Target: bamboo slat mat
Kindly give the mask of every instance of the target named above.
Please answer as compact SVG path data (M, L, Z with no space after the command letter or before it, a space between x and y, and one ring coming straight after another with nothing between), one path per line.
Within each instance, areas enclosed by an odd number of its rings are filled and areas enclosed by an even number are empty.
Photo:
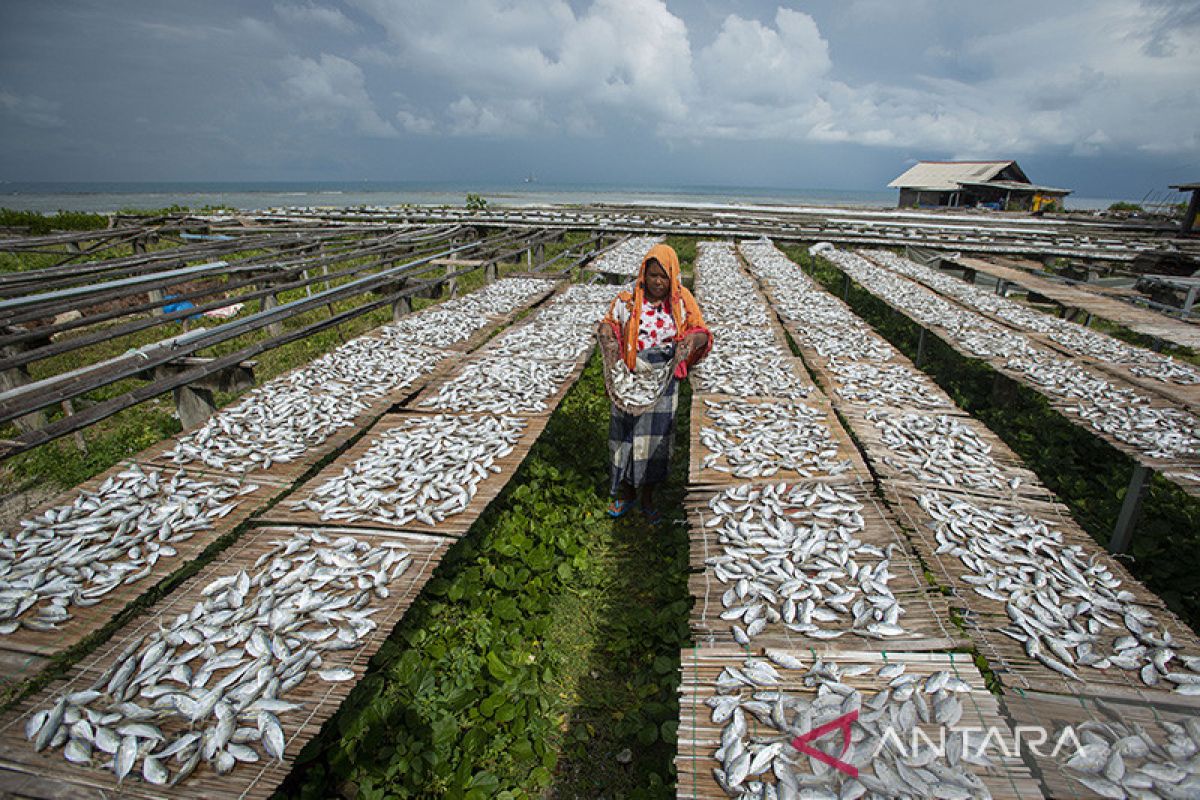
M473 523L513 476L548 422L548 415L524 416L526 424L520 439L508 455L495 462L502 470L481 481L474 496L465 509L448 517L434 527L415 519L395 528L382 521L363 518L355 521L323 521L318 513L305 508L291 509L289 503L293 500L302 500L327 481L341 475L343 470L362 458L380 436L410 420L432 416L432 412L401 411L386 415L356 444L292 492L288 498L259 517L257 521L270 524L344 527L350 529L395 530L454 538L464 536ZM461 415L478 419L484 415L467 415Z
M434 413L455 414L459 411L445 410L436 405L425 405L426 401L433 402L439 395L443 386L458 379L465 368L476 360L486 358L488 354L484 351L478 351L472 359L461 362L449 373L431 382L412 400L405 405L408 409ZM540 416L548 418L581 374L592 348L588 348L576 361L572 369L542 401L546 407L541 411L533 412L517 412L513 415L529 418Z
M0 635L0 658L9 668L0 673L0 687L7 689L37 674L46 663L45 659L72 647L100 629L137 598L188 563L217 539L240 526L250 515L283 491L281 486L265 482L255 491L238 498L239 504L224 517L214 520L213 528L197 531L189 540L172 543L177 553L172 557L160 557L146 576L132 583L122 583L91 606L71 605L71 617L51 631L38 631L22 628L12 634ZM25 515L28 520L49 509L71 504L82 491L94 491L106 480L132 466L132 462L125 461L94 477ZM186 470L188 475L202 481L207 476ZM174 475L178 469L163 470L164 476Z
M964 358L984 361L993 370L1042 395L1052 407L1069 420L1088 433L1099 438L1136 461L1163 473L1165 477L1171 478L1174 470L1196 466L1200 456L1169 459L1150 457L1112 435L1096 428L1087 421L1080 418L1075 404L1063 398L1044 393L1022 373L1006 366L1002 358L981 358L967 350L957 339L952 332L938 325L928 325L916 322L905 311L872 292L873 297L925 329ZM1178 404L1170 402L1160 397L1150 396L1143 390L1139 395L1147 400L1147 405L1156 408L1178 408ZM1191 496L1200 497L1200 482L1187 481L1173 481ZM1113 378L1112 383L1120 388L1123 383Z
M844 384L843 380L831 367L829 358L819 353L812 345L803 327L794 322L784 320L783 326L791 336L807 369L812 373L823 391L841 411L843 403L854 403L840 397L837 392ZM934 410L940 413L957 416L969 416L966 412L957 406L941 392L936 383L918 368L905 356L884 339L876 334L870 332L870 337L882 344L891 352L885 363L900 366L911 372L925 383L933 393L944 397L945 405ZM931 411L928 407L908 404L893 400L885 407L899 411ZM760 280L759 287L775 310L780 308L769 287Z
M1027 337L1030 341L1074 360L1080 364L1105 372L1123 382L1136 385L1194 413L1200 406L1200 387L1184 385L1156 380L1134 374L1128 367L1088 355L1057 341L1047 334L1018 325L997 314L986 311L943 292L924 280L917 279L919 284L949 302ZM1022 283L1026 283L1032 277L1034 282L1057 294L1064 288L1072 299L1088 298L1087 294L1022 273ZM995 270L993 265L972 258L968 267L988 272ZM856 250L855 254L870 261L883 269L889 268L861 250ZM1097 301L1134 308L1118 301L1103 300L1092 295ZM1056 316L1028 306L1024 308L1047 317Z
M943 596L926 580L923 569L907 540L891 519L889 511L868 492L853 492L863 506L864 529L854 535L863 542L883 547L894 545L889 571L892 576L888 586L905 612L899 622L907 631L901 636L876 639L862 636L850 631L835 639L818 639L790 630L781 622L770 624L751 641L755 646L784 647L822 651L861 650L876 652L942 650L965 645L968 639L950 621L949 607ZM719 618L724 609L722 594L733 585L719 580L706 559L724 553L717 528L707 528L704 523L711 518L707 501L718 493L691 492L688 497L688 519L691 529L689 560L693 573L689 578L689 591L695 599L689 622L698 643L736 646L730 622ZM845 628L850 623L848 619L827 624L829 629Z
M841 425L827 399L817 389L802 401L765 401L759 398L734 398L750 404L769 402L806 407L822 413L820 423L824 425L837 449L836 461L851 461L849 469L834 475L812 468L810 475L804 476L793 470L781 470L765 479L791 482L812 480L835 484L859 484L865 481L869 483L872 479L860 452ZM741 483L755 478L736 477L730 469L727 458L723 456L706 468L703 463L712 452L700 441L701 428L714 427L709 414L708 401L719 402L732 398L716 395L703 395L693 394L691 413L688 479L691 485L723 486ZM725 432L732 436L737 433Z
M1200 698L1193 697L1157 698L1152 703L1104 694L1078 694L1067 696L1041 692L1030 692L1019 695L1008 694L1001 701L1001 710L1012 725L1048 731L1050 736L1045 744L1036 748L1025 746L1023 754L1041 783L1046 796L1058 798L1078 797L1091 799L1102 797L1078 781L1064 763L1077 751L1072 741L1063 737L1063 729L1069 725L1073 730L1086 722L1109 723L1116 722L1128 726L1138 725L1160 746L1167 742L1170 733L1161 726L1163 722L1181 725L1200 716ZM1052 753L1061 739L1065 743L1057 756ZM1129 758L1127 768L1138 759Z
M1014 497L1053 502L1057 498L1008 446L984 424L969 417L954 417L959 424L970 429L980 440L990 447L990 456L1006 482L1015 479L1020 481L1015 491L961 482L951 486L931 478L925 481L888 461L900 461L883 440L881 430L875 421L867 418L859 406L844 409L843 414L860 443L874 473L884 480L977 495L985 498L1010 499ZM924 415L930 412L910 412Z
M371 426L396 405L405 401L430 384L440 381L454 368L461 358L458 354L447 351L447 356L439 361L432 369L411 382L375 399L346 426L338 429L325 440L306 449L302 456L294 461L273 463L269 470L260 470L247 473L236 473L207 466L200 461L186 465L187 469L214 475L238 477L247 476L255 481L268 480L291 486L322 460L339 451L363 429ZM179 467L165 454L176 446L178 439L187 434L181 434L153 446L134 458L145 465Z
M720 765L712 756L720 746L722 725L713 723L706 699L716 694L716 679L726 667L740 667L748 654L745 650L723 646L687 648L681 652L682 680L680 686L680 725L678 730L677 775L677 797L710 800L722 800L728 796L715 781L712 770ZM965 712L955 728L998 728L1007 732L1010 728L1002 715L996 698L987 692L982 678L968 656L961 654L845 651L829 657L840 666L869 665L873 670L866 675L844 678L845 683L863 691L875 691L887 684L873 673L887 663L904 663L907 674L927 676L943 669L969 683L973 690L960 694ZM988 755L998 764L994 767L969 767L986 785L995 800L1026 800L1043 796L1038 785L1021 759L989 750ZM800 683L801 670L788 670L780 688L790 694L814 697L816 692ZM788 651L810 667L815 655L804 649ZM938 728L923 725L933 742L938 741ZM747 721L752 736L760 723L747 713Z
M126 624L105 644L72 668L67 676L20 703L0 720L0 794L15 793L47 799L67 796L59 792L67 788L78 797L194 798L207 800L218 797L268 798L287 775L300 750L335 712L364 673L368 662L407 610L448 548L448 540L406 533L322 528L324 535L349 535L373 545L388 541L402 541L413 555L410 570L389 585L389 596L383 600L372 594L371 607L380 609L373 618L379 624L353 649L323 651L323 669L346 667L354 671L356 680L333 683L322 682L313 670L305 681L280 698L303 703L303 708L279 714L286 741L285 759L282 763L266 758L254 764L239 763L230 774L219 776L204 762L181 784L171 788L152 786L133 773L119 786L113 772L66 762L60 750L36 752L22 730L29 715L54 703L63 694L89 687L134 640L163 626L170 627L170 619L191 609L205 586L216 578L251 569L255 559L272 548L271 542L294 531L286 528L261 528L243 537L177 590ZM171 730L183 723L172 720L163 725Z
M891 506L914 533L912 540L917 552L939 581L953 590L950 605L963 608L966 634L976 643L1006 689L1073 694L1098 686L1112 694L1146 698L1172 694L1160 683L1157 688L1145 685L1136 672L1113 667L1106 669L1077 667L1075 671L1083 680L1071 680L1028 656L1021 644L999 631L1011 624L1003 603L978 594L964 576L973 574L959 559L949 554L938 554L930 519L908 490L886 483L885 492ZM1026 500L1018 504L997 502L981 504L978 498L963 496L964 500L987 507L1019 508L1035 518L1050 523L1063 534L1063 544L1082 546L1090 559L1110 570L1121 582L1121 588L1135 595L1134 602L1152 612L1155 621L1168 631L1178 644L1181 655L1200 656L1200 638L1163 604L1162 600L1131 575L1128 570L1075 524L1061 505Z

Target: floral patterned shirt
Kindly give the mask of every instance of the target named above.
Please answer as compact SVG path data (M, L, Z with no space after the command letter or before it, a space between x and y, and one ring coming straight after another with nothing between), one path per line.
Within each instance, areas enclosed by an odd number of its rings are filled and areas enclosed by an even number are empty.
M669 309L666 303L654 303L643 300L639 329L638 346L639 352L646 349L671 342L675 338L677 330Z

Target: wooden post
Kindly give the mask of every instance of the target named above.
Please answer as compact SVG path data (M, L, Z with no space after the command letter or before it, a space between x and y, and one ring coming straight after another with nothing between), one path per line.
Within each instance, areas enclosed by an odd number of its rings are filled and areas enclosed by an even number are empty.
M1200 285L1193 285L1188 291L1181 312L1181 319L1189 319L1191 310L1195 303L1198 291L1200 291Z
M850 291L851 285L851 279L848 273L844 274L844 278L842 290L842 298L844 301L847 300Z
M457 290L458 286L456 277L450 277L445 283L445 290L448 298L452 299L457 296ZM453 264L448 264L445 269L446 276L453 275L457 267Z
M165 298L162 289L151 289L148 293L148 298L150 302L156 304L151 311L152 315L159 316L164 314L163 306Z
M920 330L916 355L914 361L915 366L920 367L925 355L927 331L923 326Z
M498 279L498 264L493 260L485 265L485 283L491 283Z
M406 295L396 299L392 304L392 318L394 322L398 321L408 314L412 312L412 302L411 295ZM399 284L393 287L394 290L402 290L408 282L402 280Z
M279 298L275 291L263 296L261 303L261 310L265 312L271 309L276 308L279 304ZM280 336L284 331L283 322L272 322L267 327L268 333L272 336Z
M1193 189L1190 200L1181 223L1180 231L1181 235L1187 235L1191 233L1195 224L1197 215L1200 214L1200 189Z
M198 427L217 411L212 391L208 389L186 385L173 389L173 395L183 430L187 430Z
M534 256L534 260L539 266L545 261L544 243L539 242L535 247Z
M1154 470L1138 463L1133 469L1120 512L1109 543L1109 550L1115 553L1123 553L1127 551L1131 542L1134 529L1137 523L1147 486Z
M86 455L88 452L86 441L82 430L77 430L73 432L72 437L78 450ZM71 416L74 412L74 407L71 399L67 399L61 402L61 408L66 416Z
M1005 279L998 279L996 287L996 294L1001 297L1005 297L1007 289L1008 283Z

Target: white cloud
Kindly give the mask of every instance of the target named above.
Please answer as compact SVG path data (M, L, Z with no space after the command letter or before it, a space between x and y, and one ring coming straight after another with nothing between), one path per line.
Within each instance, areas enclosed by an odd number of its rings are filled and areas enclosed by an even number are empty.
M293 56L284 60L283 66L288 75L282 84L300 117L334 126L348 122L361 134L376 137L389 137L397 135L395 128L380 117L366 89L364 75L356 64L338 56L322 52L318 60Z
M686 93L693 79L686 25L658 0L596 0L579 16L562 0L473 0L455 4L393 0L356 0L356 6L383 26L395 51L390 55L401 69L417 70L447 83L460 97L443 111L449 130L462 136L473 130L491 135L518 135L535 129L564 130L585 134L594 129L596 117L644 118L652 123L682 120L687 112ZM386 60L378 51L371 56L376 63Z
M424 83L420 102L395 112L398 126L413 133L447 132L459 136L520 136L544 132L593 137L615 129L643 129L668 141L712 138L856 143L869 146L914 149L929 155L1011 156L1060 147L1085 155L1140 148L1160 152L1196 152L1195 108L1200 107L1200 89L1183 76L1200 75L1200 37L1181 36L1179 30L1194 30L1195 19L1165 0L1099 0L1086 6L1056 4L1040 13L1008 14L981 8L966 12L950 0L923 0L899 10L884 0L854 0L832 15L830 25L842 38L826 36L813 16L781 5L766 20L728 14L709 41L695 41L684 21L659 0L592 0L584 5L558 0L349 0L359 11L382 27L387 43L360 46L361 63ZM896 63L864 69L858 37L866 27L905 39ZM953 26L939 25L952 14Z
M358 26L338 9L319 6L312 2L304 4L276 3L274 7L276 14L286 21L295 24L308 24L326 27L341 33L349 34L358 31Z
M34 95L17 93L0 88L0 113L27 126L45 129L62 127L65 123L58 112L62 104Z
M716 39L699 53L697 71L707 95L745 102L793 102L813 95L819 86L817 81L829 71L831 64L827 42L823 39L813 18L805 14L781 7L777 10L774 28L732 14L727 16Z

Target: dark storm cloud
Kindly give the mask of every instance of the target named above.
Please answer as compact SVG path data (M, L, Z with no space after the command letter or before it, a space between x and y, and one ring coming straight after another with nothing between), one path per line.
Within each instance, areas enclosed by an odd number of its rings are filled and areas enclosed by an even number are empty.
M9 180L326 179L508 180L535 171L545 180L877 188L915 158L1014 157L1038 166L1034 179L1094 192L1121 193L1136 178L1161 184L1200 172L1196 76L1200 71L1200 3L1123 0L1061 5L1022 0L1001 4L966 4L944 0L816 0L799 3L632 0L388 0L150 3L118 2L5 3L0 9L0 176Z

